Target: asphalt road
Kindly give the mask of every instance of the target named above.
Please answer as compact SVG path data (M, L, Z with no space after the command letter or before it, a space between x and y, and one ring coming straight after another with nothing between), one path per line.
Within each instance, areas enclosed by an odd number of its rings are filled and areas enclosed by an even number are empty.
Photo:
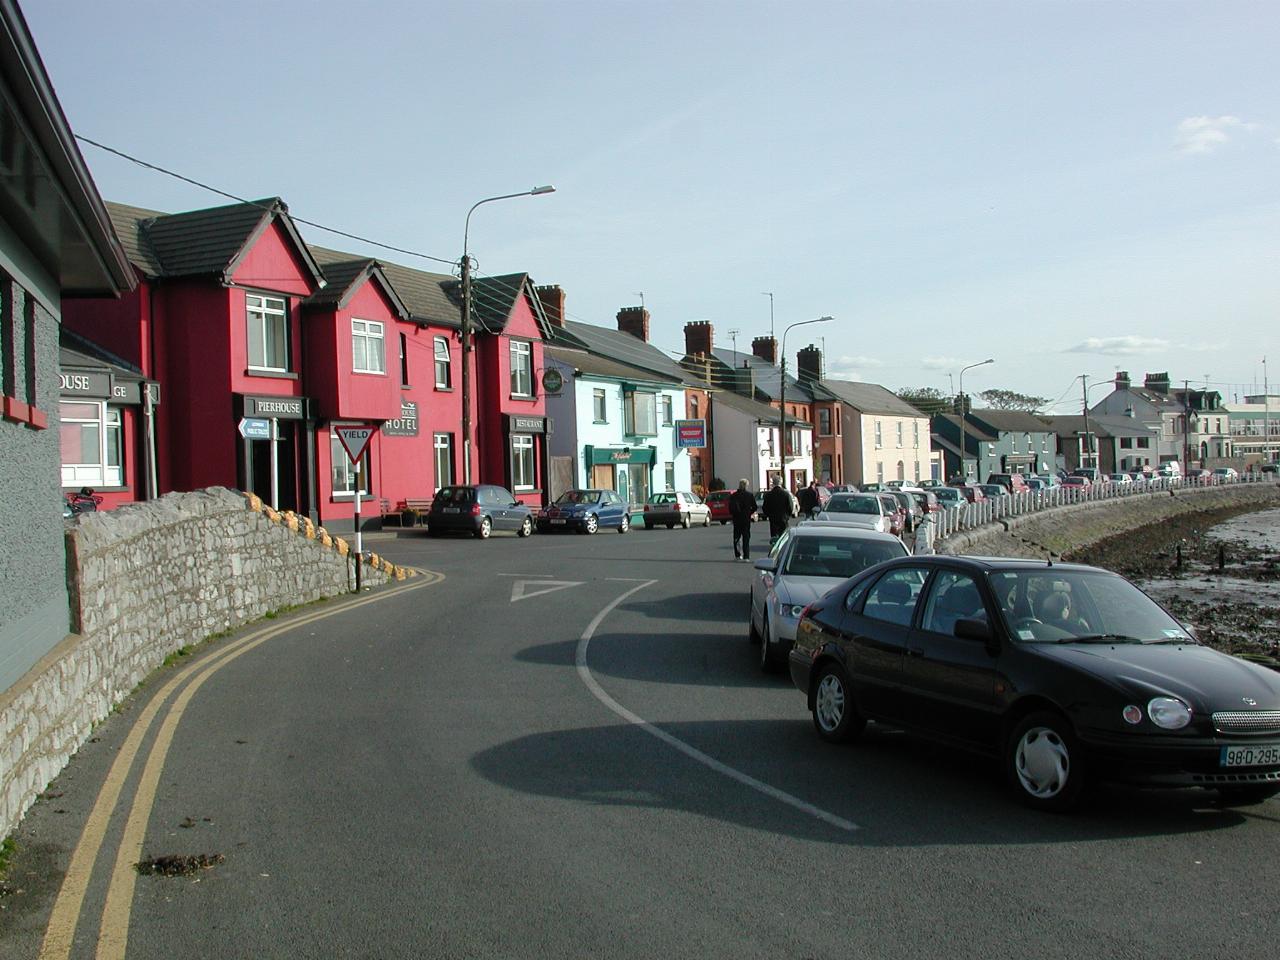
M816 740L802 696L784 679L760 675L745 635L749 565L731 562L728 527L434 541L420 535L370 544L392 559L444 574L444 579L352 608L322 604L221 641L154 679L98 731L23 823L0 919L0 956L61 955L75 957L735 958L1060 957L1273 957L1280 932L1280 800L1237 811L1214 807L1210 794L1104 789L1076 816L1035 815L1012 802L991 763L875 727L856 745L836 749ZM185 877L138 876L111 870L129 802L148 793L136 763L111 817L72 932L45 937L64 876L111 766L178 670L213 665L166 736L159 717L140 742L140 758L168 747L154 779L154 799L135 814L144 856L221 854L223 861ZM232 648L264 627L288 628L251 648ZM767 536L757 523L757 556Z

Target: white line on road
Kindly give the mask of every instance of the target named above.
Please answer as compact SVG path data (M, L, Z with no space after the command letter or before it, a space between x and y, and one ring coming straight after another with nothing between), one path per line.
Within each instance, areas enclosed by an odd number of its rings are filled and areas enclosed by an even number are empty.
M724 764L647 721L625 708L611 697L594 678L587 664L587 651L593 635L605 618L627 598L658 581L648 580L625 592L601 610L586 628L577 646L575 660L577 670L581 679L597 700L618 716L705 766L758 792L840 829L848 831L859 830L858 825L828 812Z

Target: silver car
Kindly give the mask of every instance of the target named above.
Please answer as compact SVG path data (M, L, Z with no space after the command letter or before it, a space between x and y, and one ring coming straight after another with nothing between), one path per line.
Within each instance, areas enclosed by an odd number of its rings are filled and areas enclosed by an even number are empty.
M857 494L833 494L823 510L814 517L816 522L831 523L859 527L889 534L891 523L880 495L873 493L859 493Z
M882 561L907 555L908 551L900 539L888 533L839 524L814 521L800 523L782 535L766 557L756 561L752 583L749 632L752 640L760 645L760 666L766 672L774 672L782 667L793 644L800 615L806 606L846 579Z
M643 525L647 529L663 524L669 529L678 524L685 528L695 525L700 526L710 526L711 522L710 508L696 494L686 491L666 491L651 495L643 508Z

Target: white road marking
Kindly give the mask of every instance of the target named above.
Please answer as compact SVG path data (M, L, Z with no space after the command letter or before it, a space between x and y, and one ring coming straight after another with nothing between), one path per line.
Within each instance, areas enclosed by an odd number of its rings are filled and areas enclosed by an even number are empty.
M513 603L522 600L554 592L583 584L583 581L533 580L518 580L513 583L511 599Z
M579 676L596 699L618 716L699 763L756 791L842 830L853 831L860 829L857 824L839 817L724 764L645 720L616 702L595 680L587 664L587 653L591 639L601 623L617 606L634 594L659 581L648 580L627 591L603 608L590 623L582 635L576 648L575 663Z

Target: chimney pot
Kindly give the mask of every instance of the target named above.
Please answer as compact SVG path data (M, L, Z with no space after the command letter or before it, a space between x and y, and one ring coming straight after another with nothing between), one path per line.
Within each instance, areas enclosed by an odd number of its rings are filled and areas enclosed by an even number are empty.
M618 331L630 334L647 343L649 339L649 326L650 314L646 308L638 306L621 308L616 315Z
M693 321L686 323L684 328L685 340L685 353L689 356L708 356L712 353L713 343L713 328L710 321Z
M752 339L752 349L753 355L773 365L777 365L777 339L771 336L762 336Z

